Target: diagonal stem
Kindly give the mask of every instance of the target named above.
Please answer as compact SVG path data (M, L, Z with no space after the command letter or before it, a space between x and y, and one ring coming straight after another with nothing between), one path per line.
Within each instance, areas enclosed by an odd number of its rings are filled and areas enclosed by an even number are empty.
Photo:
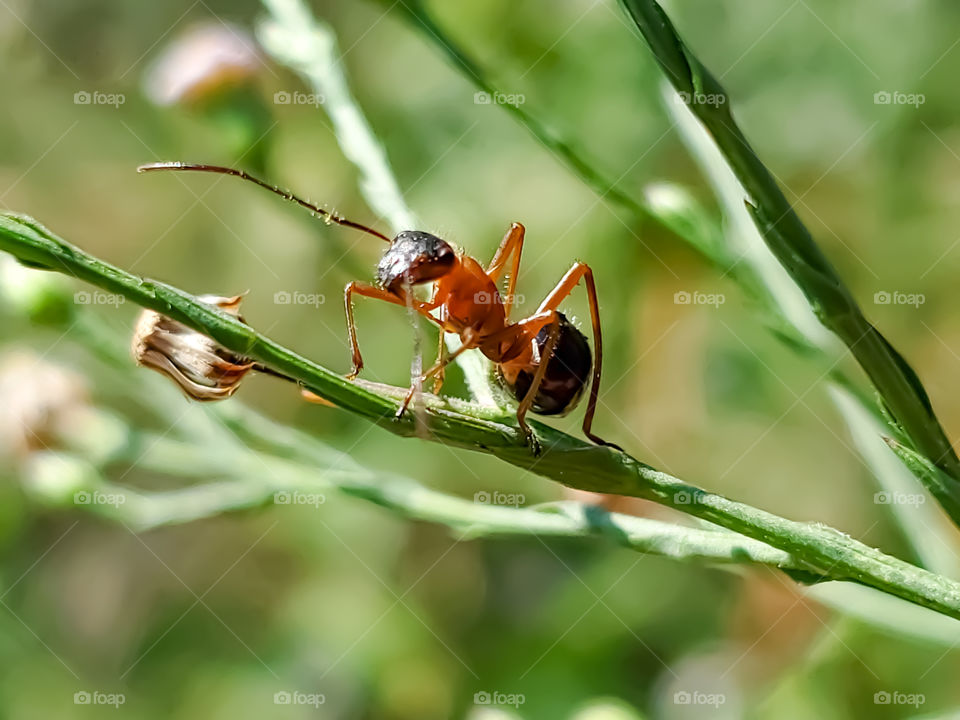
M960 620L960 584L869 547L825 525L795 522L701 489L651 467L623 453L592 445L539 423L532 423L545 452L533 458L513 418L499 416L489 409L466 403L444 402L435 397L425 397L431 439L495 455L505 461L577 489L646 498L704 519L789 553L806 572L863 583ZM306 387L343 408L371 420L398 435L410 436L416 432L412 421L392 419L404 391L351 382L285 348L241 321L173 286L131 275L70 245L30 218L3 213L0 217L0 248L31 266L72 275L181 322L211 337L231 351L250 357L303 383Z
M931 403L917 375L905 360L867 319L851 293L820 249L771 174L758 157L733 119L729 102L698 102L695 98L727 98L725 90L684 44L667 16L655 0L621 0L671 84L684 98L693 98L688 107L710 134L748 195L748 209L771 251L801 289L822 323L845 343L875 386L897 429L903 432L917 450L941 470L946 482L926 485L955 522L960 525L960 462L934 413Z

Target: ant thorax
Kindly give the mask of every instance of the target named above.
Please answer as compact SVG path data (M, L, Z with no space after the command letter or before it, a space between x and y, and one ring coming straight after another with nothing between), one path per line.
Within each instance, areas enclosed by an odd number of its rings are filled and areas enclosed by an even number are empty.
M458 264L452 271L438 279L434 301L442 305L445 330L460 335L463 341L477 347L488 337L503 330L506 326L506 316L501 296L496 284L486 273L481 265L474 258L461 254Z

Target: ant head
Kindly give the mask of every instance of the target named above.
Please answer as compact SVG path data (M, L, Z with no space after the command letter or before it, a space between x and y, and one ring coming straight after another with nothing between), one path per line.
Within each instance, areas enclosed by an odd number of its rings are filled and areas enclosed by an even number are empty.
M432 234L420 231L403 231L395 237L386 253L382 257L377 269L377 282L385 289L395 292L404 284L416 285L436 280L451 271L457 263L456 253L450 244Z
M553 354L548 361L546 371L531 408L536 414L564 416L576 407L589 381L592 364L592 354L586 337L561 313L557 313L559 324L559 332ZM538 363L506 376L502 367L498 367L498 375L501 383L507 387L518 401L522 401L530 388ZM535 339L538 358L543 353L549 337L549 326L541 329Z

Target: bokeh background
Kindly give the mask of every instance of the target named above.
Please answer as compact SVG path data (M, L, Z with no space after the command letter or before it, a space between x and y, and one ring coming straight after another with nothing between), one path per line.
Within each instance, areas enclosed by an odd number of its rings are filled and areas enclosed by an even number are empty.
M0 311L0 644L0 716L184 718L720 717L823 718L941 716L960 704L960 654L951 644L881 629L813 601L779 574L682 565L594 542L524 539L463 541L443 527L408 521L357 499L331 494L322 507L268 507L141 534L75 507L49 508L29 493L33 454L57 444L38 430L84 407L136 428L153 422L68 323L38 322L7 301ZM607 344L604 394L594 429L640 458L675 475L793 519L826 522L891 553L907 550L819 382L823 369L802 361L765 329L739 290L680 240L601 201L502 109L474 103L475 88L396 12L374 2L314 0L312 9L335 28L352 88L388 154L406 198L424 225L485 260L512 220L528 227L519 291L529 312L576 258L590 262L597 276ZM136 175L140 162L176 159L242 164L362 222L380 223L357 193L357 172L341 154L322 107L274 103L275 92L308 92L290 72L263 58L253 61L245 87L214 103L159 103L150 71L173 43L198 26L251 30L264 10L252 0L129 4L113 0L1 0L0 13L0 204L33 216L75 244L124 268L200 293L250 292L243 309L250 323L327 367L349 369L340 291L348 279L369 279L381 246L320 222L232 179ZM950 2L787 0L678 0L665 4L684 37L727 87L742 125L868 313L917 369L950 436L959 430L960 315L955 312L960 228L960 7ZM482 3L430 3L442 25L491 70L499 85L549 122L629 195L666 180L687 185L708 208L715 203L660 103L658 70L614 0L492 0ZM464 497L495 490L523 494L526 505L564 497L562 488L484 456L391 436L342 411L302 403L293 388L257 376L237 396L265 414L306 430L365 464ZM361 301L356 310L368 379L402 385L409 379L412 332L402 311ZM108 468L111 479L136 487L169 488L204 480L130 465ZM123 344L137 312L128 304L84 309ZM294 690L325 695L321 706L277 707L273 693ZM75 705L74 692L124 693L120 709ZM477 692L523 694L520 707L475 707ZM722 705L684 705L675 693L696 689L724 696ZM681 291L724 294L720 307L676 304ZM876 692L920 693L919 707L875 704ZM923 94L916 106L877 104L875 92ZM873 303L883 291L922 295L916 306ZM322 295L314 305L277 305L279 291ZM171 403L188 403L144 370L142 393L169 393ZM123 95L122 105L77 103L82 92ZM617 509L664 518L664 511L632 501ZM584 298L577 294L564 309L585 318ZM465 393L454 368L447 391ZM556 423L577 433L580 415Z

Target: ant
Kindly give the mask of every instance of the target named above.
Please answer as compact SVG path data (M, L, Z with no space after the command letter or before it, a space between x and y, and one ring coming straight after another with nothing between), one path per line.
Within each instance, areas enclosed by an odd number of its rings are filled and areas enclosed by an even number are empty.
M602 368L602 344L598 302L593 273L588 265L576 261L532 315L514 322L510 321L525 233L524 225L512 223L487 267L433 234L415 230L402 231L393 239L365 225L341 217L238 169L199 163L164 162L141 165L137 172L169 170L217 173L237 177L257 185L303 207L328 222L359 230L389 244L376 269L376 284L349 282L344 291L348 336L352 352L352 371L345 377L354 380L364 366L358 343L353 310L354 294L412 308L441 329L438 361L414 382L396 414L398 419L404 414L421 383L433 378L435 394L441 389L446 366L466 350L478 349L496 365L498 380L518 399L517 422L535 455L540 453L539 443L526 422L527 413L562 416L575 409L588 382L591 388L582 427L585 436L595 443L621 449L592 433ZM587 290L596 358L594 364L586 337L557 308L582 279ZM414 298L411 287L433 282L435 286L428 302ZM444 353L443 333L456 333L463 344L452 353ZM506 294L499 293L498 284L506 270L507 276Z

